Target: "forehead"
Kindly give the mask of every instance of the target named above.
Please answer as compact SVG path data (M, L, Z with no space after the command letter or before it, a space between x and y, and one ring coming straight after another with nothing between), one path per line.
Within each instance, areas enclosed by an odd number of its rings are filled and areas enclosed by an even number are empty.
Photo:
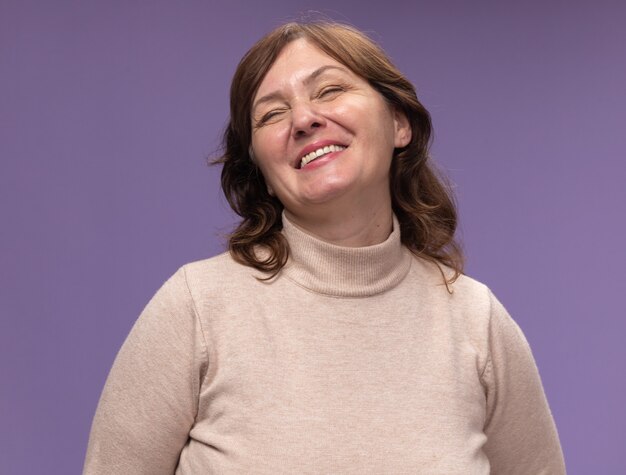
M261 82L257 91L255 98L280 90L285 87L293 87L304 82L313 72L323 66L337 66L349 71L347 67L325 53L315 45L303 38L291 42L285 46L276 59Z

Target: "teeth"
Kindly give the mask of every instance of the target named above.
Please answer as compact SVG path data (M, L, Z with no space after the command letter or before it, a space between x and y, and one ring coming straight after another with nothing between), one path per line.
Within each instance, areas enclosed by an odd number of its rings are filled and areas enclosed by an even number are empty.
M333 152L337 152L345 149L346 147L338 145L330 145L328 146L322 147L306 155L302 158L300 167L303 167L311 161L324 155Z

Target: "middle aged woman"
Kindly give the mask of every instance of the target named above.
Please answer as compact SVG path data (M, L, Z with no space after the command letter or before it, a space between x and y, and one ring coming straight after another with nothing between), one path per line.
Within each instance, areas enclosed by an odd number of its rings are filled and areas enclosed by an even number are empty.
M262 39L244 56L234 76L231 93L231 120L225 136L222 182L229 201L242 220L230 239L228 253L182 266L154 296L131 331L111 371L94 419L84 473L225 473L562 474L565 470L558 436L530 348L520 329L487 287L462 274L462 256L453 239L457 216L450 195L429 164L430 119L410 84L372 41L351 27L329 23L285 24Z

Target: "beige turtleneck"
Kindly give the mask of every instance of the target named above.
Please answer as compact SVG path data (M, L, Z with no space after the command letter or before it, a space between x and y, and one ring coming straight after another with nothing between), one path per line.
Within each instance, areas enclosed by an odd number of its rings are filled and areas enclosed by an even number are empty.
M398 220L386 242L363 248L340 247L320 241L295 226L283 215L284 232L291 249L289 264L270 283L257 281L258 272L234 262L227 253L183 266L158 290L138 319L114 362L94 417L84 469L84 474L490 474L565 474L564 462L556 429L526 337L486 286L462 275L449 295L436 266L416 257L401 245Z

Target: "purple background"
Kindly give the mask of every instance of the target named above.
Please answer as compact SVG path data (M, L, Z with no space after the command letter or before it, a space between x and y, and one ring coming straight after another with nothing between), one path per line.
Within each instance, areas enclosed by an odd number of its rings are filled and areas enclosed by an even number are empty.
M219 169L206 167L206 157L214 155L226 119L229 81L240 56L263 34L284 21L297 18L314 5L303 1L229 2L1 1L0 6L0 472L8 474L67 474L81 471L92 416L109 368L130 327L153 293L181 264L219 253L223 248L222 234L235 221L219 191ZM626 168L626 8L624 2L376 2L331 0L314 3L315 9L371 33L415 84L420 98L433 115L436 136L433 155L454 181L461 209L461 233L468 256L468 274L490 285L525 332L532 347L556 422L570 474L626 474L624 457L626 329L622 299L625 288L624 216Z

